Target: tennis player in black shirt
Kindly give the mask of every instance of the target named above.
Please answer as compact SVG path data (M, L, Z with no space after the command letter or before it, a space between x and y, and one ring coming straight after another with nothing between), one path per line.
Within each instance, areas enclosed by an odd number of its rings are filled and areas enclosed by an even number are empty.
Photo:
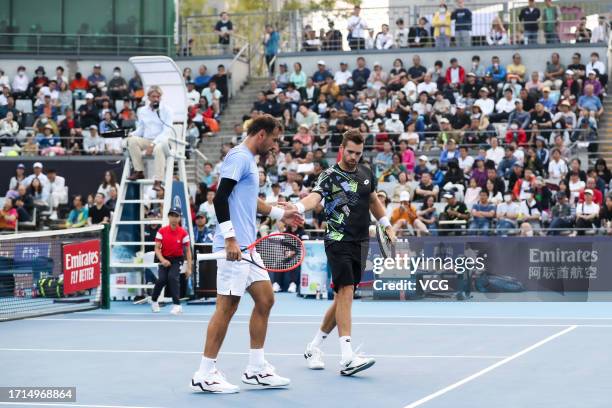
M323 198L326 220L325 247L329 265L332 273L333 288L336 293L333 303L326 313L321 326L314 339L306 348L305 357L311 369L323 369L322 351L318 347L333 329L338 326L341 354L341 375L349 376L373 366L375 359L362 357L353 352L351 345L351 312L354 290L359 283L366 264L369 241L370 211L385 229L391 240L395 242L395 236L388 219L385 215L385 209L378 199L376 192L377 179L369 168L359 163L364 150L364 139L359 130L353 129L344 133L342 143L342 156L340 162L322 172L311 193L295 205L300 213L313 209Z

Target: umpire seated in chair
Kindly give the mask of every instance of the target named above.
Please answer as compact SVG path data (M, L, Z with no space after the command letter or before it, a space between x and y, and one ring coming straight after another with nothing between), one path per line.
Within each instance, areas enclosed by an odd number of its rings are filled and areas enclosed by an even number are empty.
M145 178L144 171L144 164L142 159L143 151L148 155L153 155L154 159L154 184L153 188L156 190L160 189L164 176L167 156L171 154L168 139L169 132L172 132L171 128L173 120L173 114L171 109L164 104L160 103L162 95L162 91L160 87L156 86L151 86L148 91L147 95L149 104L139 108L137 112L138 119L135 132L134 130L127 139L127 147L133 166L133 171L128 180L133 181Z

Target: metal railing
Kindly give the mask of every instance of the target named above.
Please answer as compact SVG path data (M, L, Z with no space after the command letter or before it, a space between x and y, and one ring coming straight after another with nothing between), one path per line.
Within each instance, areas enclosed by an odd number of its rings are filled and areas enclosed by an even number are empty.
M229 40L229 44L223 44L219 43L219 36L213 32L205 32L199 31L194 27L186 27L184 32L180 40L180 46L177 47L177 55L184 56L216 56L237 55L249 42L247 38L239 34L231 34Z
M126 55L153 54L174 55L174 40L172 36L164 35L126 35L104 34L71 34L37 33L18 34L14 33L3 33L0 37L0 52L12 54L27 54L44 55L49 54L78 55L96 54L111 55Z

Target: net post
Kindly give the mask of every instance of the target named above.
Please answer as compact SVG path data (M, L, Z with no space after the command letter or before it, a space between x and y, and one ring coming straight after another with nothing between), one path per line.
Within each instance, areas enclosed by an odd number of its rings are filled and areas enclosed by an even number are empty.
M102 261L101 280L102 300L101 309L110 309L110 279L109 268L110 254L109 231L109 225L105 223L102 233Z

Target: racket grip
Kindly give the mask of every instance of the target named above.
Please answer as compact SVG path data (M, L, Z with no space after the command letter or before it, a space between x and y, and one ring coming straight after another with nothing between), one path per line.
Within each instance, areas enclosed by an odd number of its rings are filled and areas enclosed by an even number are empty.
M219 251L207 254L197 254L197 261L214 260L221 259L225 259L226 257L226 252L222 250L223 251Z

